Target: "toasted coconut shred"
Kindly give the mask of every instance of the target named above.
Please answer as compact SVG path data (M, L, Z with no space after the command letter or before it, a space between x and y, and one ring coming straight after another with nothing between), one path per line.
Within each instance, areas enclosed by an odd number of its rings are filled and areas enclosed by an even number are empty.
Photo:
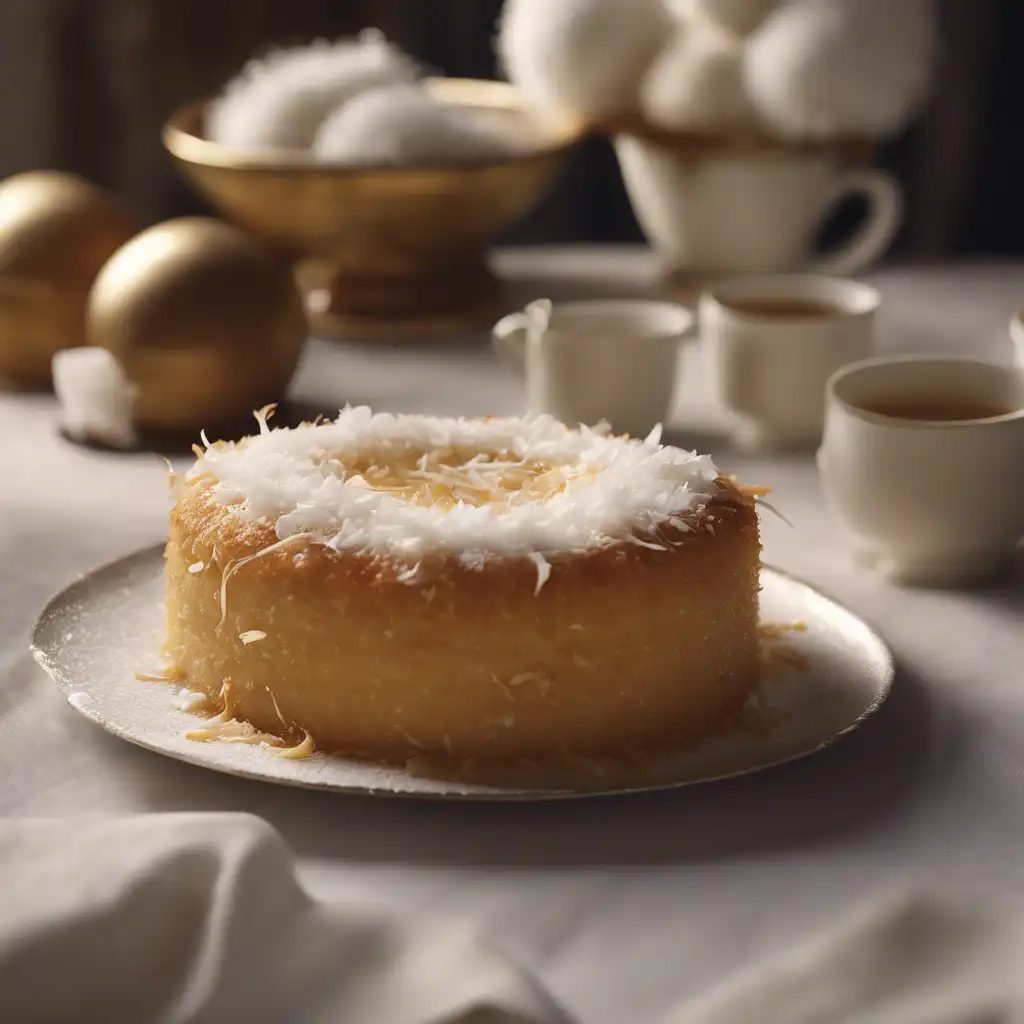
M307 730L302 729L303 737L299 743L290 745L281 737L257 730L251 723L236 719L232 711L231 686L226 682L222 687L219 699L223 706L220 712L205 720L200 727L186 732L185 739L201 742L215 741L259 746L269 750L272 754L287 759L305 759L315 752L314 741ZM207 703L201 699L187 705L182 701L181 710L201 710ZM276 701L271 694L279 719L281 715ZM203 696L195 693L199 699Z
M152 682L176 682L184 680L186 674L176 666L165 663L151 670L135 670L134 677L137 681Z
M187 478L194 487L209 481L213 499L244 520L272 524L280 544L300 536L338 551L359 551L383 557L397 565L399 581L414 584L429 582L419 567L428 556L450 555L470 569L480 569L494 559L522 558L533 562L538 594L557 569L557 556L629 542L662 549L659 526L687 527L680 516L705 504L718 490L719 473L710 457L662 445L657 429L645 441L616 436L601 428L572 429L548 416L471 419L382 414L361 407L344 409L334 422L270 430L267 409L257 415L261 433L237 443L207 444ZM227 578L242 565L238 563L225 572L225 601Z

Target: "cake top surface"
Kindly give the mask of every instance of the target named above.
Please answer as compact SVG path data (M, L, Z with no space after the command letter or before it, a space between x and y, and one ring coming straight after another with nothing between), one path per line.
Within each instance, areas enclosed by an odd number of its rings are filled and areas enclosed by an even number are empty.
M614 435L601 428L572 429L549 416L466 419L384 414L363 407L343 409L336 421L270 430L266 410L257 415L261 433L236 443L207 444L187 478L191 483L209 483L211 496L242 519L270 524L281 540L303 533L336 550L359 550L387 556L411 565L432 554L457 555L464 564L478 567L489 558L519 556L536 558L594 549L625 541L656 545L658 527L668 524L687 530L683 515L706 504L716 493L719 474L711 458L660 444L660 427L643 441Z

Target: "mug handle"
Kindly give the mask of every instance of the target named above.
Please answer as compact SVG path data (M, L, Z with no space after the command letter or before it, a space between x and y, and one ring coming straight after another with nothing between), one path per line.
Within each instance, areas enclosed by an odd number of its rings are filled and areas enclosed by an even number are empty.
M1024 315L1018 313L1012 319L1009 326L1009 333L1013 346L1014 364L1024 373Z
M507 369L520 378L526 377L526 343L531 323L530 315L523 310L508 315L500 320L492 329L492 346L500 361Z
M903 214L903 193L897 181L884 172L869 169L852 171L840 180L828 205L829 209L847 195L861 193L868 198L870 206L865 222L846 243L836 251L824 255L812 265L812 270L837 276L853 276L881 257L891 244L901 225Z

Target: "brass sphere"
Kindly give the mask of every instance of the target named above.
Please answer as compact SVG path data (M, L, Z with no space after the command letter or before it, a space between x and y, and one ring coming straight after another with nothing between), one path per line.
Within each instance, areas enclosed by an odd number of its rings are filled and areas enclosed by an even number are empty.
M93 288L88 309L88 343L111 350L138 389L134 412L135 426L142 432L185 432L237 423L265 404L282 399L298 362L308 332L304 304L287 266L250 235L223 222L205 218L183 218L162 223L141 233L117 252L104 267Z
M85 344L85 311L90 287L106 260L140 229L136 220L112 195L73 174L43 171L19 174L0 184L0 381L11 386L29 388L49 387L51 359L58 350Z

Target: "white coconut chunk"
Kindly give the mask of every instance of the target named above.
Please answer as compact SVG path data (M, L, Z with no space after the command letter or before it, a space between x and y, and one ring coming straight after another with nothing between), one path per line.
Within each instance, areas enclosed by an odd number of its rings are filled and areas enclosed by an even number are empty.
M308 45L272 52L263 59L251 61L208 109L205 128L211 140L227 146L249 149L281 148L302 150L310 148L323 121L334 111L364 91L386 85L414 81L420 73L415 63L377 32L371 29L354 39L345 39L331 43L321 40Z
M663 43L672 20L661 0L507 0L503 9L496 49L504 71L533 107L541 112L570 113L588 120L600 120L636 110L640 82L652 58Z
M755 114L743 76L743 45L733 37L713 27L691 27L680 28L667 47L659 56L644 80L641 95L641 109L647 121L664 130L716 133L752 128L755 124Z
M394 85L365 92L337 109L322 125L313 144L313 152L321 160L352 165L373 166L444 165L505 157L526 148L531 139L525 128L515 131L513 121L493 112L441 103L417 85Z
M790 0L772 13L749 41L743 64L747 91L766 130L778 136L805 139L848 137L882 138L899 129L925 100L934 75L937 37L933 0Z
M706 21L732 33L741 38L748 36L756 30L774 8L778 7L781 0L668 0L670 7L686 8L692 17Z
M114 355L106 349L95 347L83 347L60 351L53 358L52 369L54 389L61 408L61 423L68 435L79 440L98 441L112 446L125 448L133 446L137 440L133 420L133 410L137 389L128 379Z

